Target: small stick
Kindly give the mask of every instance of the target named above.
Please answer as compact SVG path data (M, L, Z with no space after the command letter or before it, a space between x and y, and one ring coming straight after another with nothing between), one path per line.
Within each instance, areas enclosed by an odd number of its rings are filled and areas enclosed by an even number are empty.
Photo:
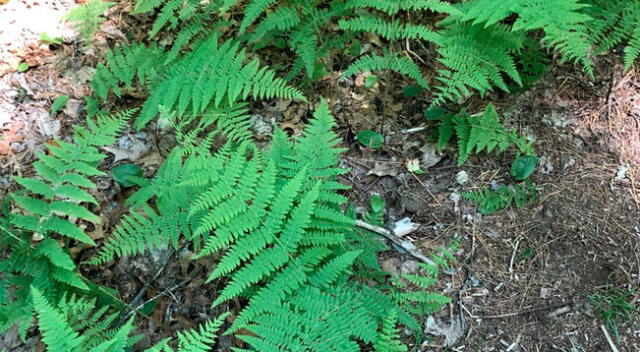
M420 127L416 127L407 129L400 131L404 134L407 134L424 131L425 130L429 127L426 126L418 126Z
M141 309L147 304L153 301L154 301L160 297L177 289L183 286L192 280L192 278L183 281L175 285L164 290L158 294L147 300L141 303L137 306L132 308L126 315L123 319L123 320L127 320L134 312L138 312Z
M600 327L603 332L608 343L610 347L613 352L619 352L618 348L615 345L611 337L606 329L604 325L600 325Z
M367 223L361 220L356 220L356 226L360 227L383 236L402 248L415 258L427 264L432 265L437 265L434 261L430 259L420 252L414 245L407 241L405 241L400 238L391 230L378 226Z

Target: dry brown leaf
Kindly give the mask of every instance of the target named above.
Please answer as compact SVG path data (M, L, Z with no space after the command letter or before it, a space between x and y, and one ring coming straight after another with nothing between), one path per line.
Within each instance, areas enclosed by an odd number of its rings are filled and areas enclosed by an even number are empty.
M400 169L397 163L385 162L376 162L374 168L369 171L366 175L374 175L379 177L390 176L394 176L399 175Z
M125 160L135 161L139 159L145 155L149 150L149 146L142 141L135 137L131 137L132 144L131 148L123 149L125 148L114 147L108 146L102 148L114 155L114 163L117 163L118 161Z
M12 125L9 129L2 133L0 140L0 155L6 155L11 154L11 143L16 142L22 141L25 137L22 135L18 135L17 132L25 125L19 121Z

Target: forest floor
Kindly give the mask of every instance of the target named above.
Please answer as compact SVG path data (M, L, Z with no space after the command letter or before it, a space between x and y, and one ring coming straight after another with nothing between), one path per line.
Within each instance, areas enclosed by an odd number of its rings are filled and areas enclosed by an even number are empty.
M533 177L539 192L538 201L520 209L506 209L490 215L480 215L473 204L460 198L460 193L506 180L513 155L475 155L463 167L456 166L454 149L437 151L428 136L435 127L424 120L423 112L429 103L419 98L403 98L401 78L385 74L373 88L364 88L363 77L340 83L336 71L314 87L311 96L328 97L339 126L339 133L348 149L341 163L352 170L342 180L351 186L350 199L356 206L365 206L373 193L385 198L388 224L407 216L420 227L405 237L426 253L433 253L439 247L459 240L456 263L441 276L440 290L454 301L427 325L433 337L416 351L609 351L640 351L640 317L637 313L605 325L602 302L628 293L627 302L640 306L640 71L624 73L616 56L599 57L597 77L605 78L593 81L571 66L558 67L528 92L512 95L493 95L485 99L474 98L464 104L471 113L481 112L488 101L495 104L505 124L533 138L541 163ZM9 23L0 34L0 198L16 188L11 176L32 174L31 164L46 142L70 137L71 126L82 122L83 97L91 94L90 81L94 66L109 41L124 39L117 14L108 19L93 49L77 41L58 21L74 1L12 1L0 8L0 23ZM138 304L151 300L144 323L146 338L153 341L210 316L209 302L219 288L202 286L207 270L205 263L195 266L186 252L163 251L149 256L120 260L108 267L81 267L85 276L118 290L122 300ZM143 165L146 175L151 176L165 157L169 137L155 130L125 133L109 151L112 155L101 167L107 171L124 161ZM298 133L310 115L311 107L287 100L252 105L256 135L266 141L274 123L292 135ZM131 191L118 188L109 175L99 180L95 196L102 204L94 210L105 218L101 228L89 229L94 240L104 239L123 211L123 201ZM379 259L384 269L394 274L415 270L415 258L394 249ZM12 351L35 351L39 347L36 337L22 343L13 331L0 338L0 347ZM354 137L362 129L376 130L385 136L384 147L375 150L362 147ZM63 93L71 97L65 109L55 117L48 114L52 100ZM50 28L30 28L35 11L52 16L55 25ZM65 38L62 44L43 45L38 36L42 32ZM425 173L418 175L407 171L406 162L418 158ZM131 96L114 105L111 110L125 109L137 101ZM228 351L233 341L221 340L219 351ZM81 260L91 256L92 249L74 254ZM29 70L17 72L19 63L28 62Z

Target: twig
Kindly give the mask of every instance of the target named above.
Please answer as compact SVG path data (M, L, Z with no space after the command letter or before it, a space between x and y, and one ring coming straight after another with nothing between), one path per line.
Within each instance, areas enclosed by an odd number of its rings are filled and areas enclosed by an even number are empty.
M383 236L402 248L415 258L427 264L432 265L437 265L434 261L430 259L420 252L411 242L405 241L400 238L391 230L378 226L367 223L361 220L356 220L356 226L360 227Z
M613 352L619 352L618 348L615 345L611 337L606 329L604 325L600 325L600 327L603 332L608 343L610 347Z
M192 280L192 278L189 278L175 285L164 290L158 294L147 300L141 303L137 306L131 309L122 320L126 320L135 312L139 312L137 311L141 309L147 304L154 301L160 297L166 294L183 286Z
M125 321L133 312L141 308L140 304L136 308L132 308L140 302L146 293L150 286L150 283L155 281L160 275L166 266L171 256L173 255L174 251L173 247L169 247L169 248L162 259L162 262L158 270L149 282L145 282L143 286L131 302L127 306L131 309L124 317L119 320L119 325ZM145 304L147 303L143 303L142 306Z
M499 319L512 317L522 315L534 313L567 306L566 303L563 303L555 305L529 309L525 310L495 315L487 315L483 316L479 315L475 315L470 312L465 308L467 312L472 319Z
M401 133L406 134L407 134L424 131L425 130L429 127L426 126L418 126L420 127L416 127L402 130Z

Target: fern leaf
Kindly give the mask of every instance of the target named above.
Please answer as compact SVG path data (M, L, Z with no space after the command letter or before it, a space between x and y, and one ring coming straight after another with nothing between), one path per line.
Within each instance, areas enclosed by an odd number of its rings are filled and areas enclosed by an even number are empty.
M76 29L85 40L90 41L96 31L104 20L101 16L111 7L117 3L100 0L91 0L70 11L64 16L66 20L74 23Z
M413 79L422 87L427 88L428 86L422 75L421 71L417 64L412 60L406 57L401 57L389 55L381 56L375 56L371 55L362 57L348 67L342 75L342 77L347 77L355 75L362 72L371 71L391 70L407 76Z
M43 340L52 351L79 351L78 347L83 343L84 339L75 332L71 328L67 323L65 317L61 314L50 304L39 290L32 288L31 293L33 300L34 307L36 311L39 322L40 329L43 336Z

